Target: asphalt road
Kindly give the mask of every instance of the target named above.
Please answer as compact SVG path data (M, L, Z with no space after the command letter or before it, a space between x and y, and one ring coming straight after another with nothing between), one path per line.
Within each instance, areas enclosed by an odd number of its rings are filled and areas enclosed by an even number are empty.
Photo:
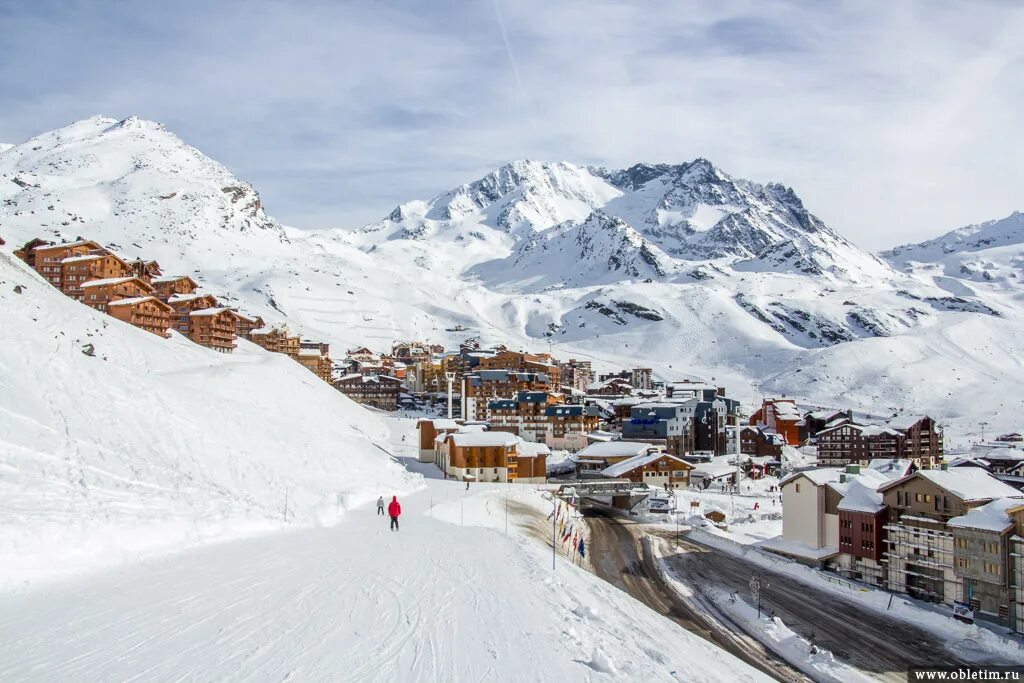
M762 586L761 607L779 618L790 628L820 647L831 651L837 658L866 673L888 680L905 680L907 667L912 665L947 666L967 664L951 654L928 632L870 610L832 593L802 583L789 576L748 564L742 559L690 540L683 536L677 553L666 559L675 575L698 593L707 586L749 597L749 582L753 574L759 575ZM644 558L640 538L651 531L651 527L597 511L590 519L595 570L599 575L655 609L675 619L685 627L725 647L719 639L723 635L709 628L707 619L703 619L663 583L656 565L651 558ZM746 661L757 652L747 648ZM745 638L735 644L744 645L751 639ZM777 669L770 674L777 676L783 671ZM682 611L681 619L676 617L675 611Z

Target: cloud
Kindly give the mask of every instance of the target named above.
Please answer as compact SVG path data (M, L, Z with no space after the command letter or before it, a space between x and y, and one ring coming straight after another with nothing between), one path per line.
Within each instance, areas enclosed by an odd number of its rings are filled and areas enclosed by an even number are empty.
M506 0L373 3L253 0L249 2L105 3L68 2L0 3L0 141L13 142L95 113L156 119L260 189L268 209L288 224L304 227L354 227L385 215L398 202L434 195L513 158L561 159L617 167L641 161L677 162L703 155L734 175L790 184L826 222L871 249L929 237L959 225L1020 210L1024 133L1017 121L1023 102L1024 14L1015 4L752 2L710 3Z

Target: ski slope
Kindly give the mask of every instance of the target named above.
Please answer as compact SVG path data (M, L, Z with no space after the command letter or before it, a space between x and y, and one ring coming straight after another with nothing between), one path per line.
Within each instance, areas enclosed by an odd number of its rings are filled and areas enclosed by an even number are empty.
M7 584L25 585L46 577L214 541L274 531L286 523L311 526L336 524L352 507L375 499L380 485L404 493L422 484L377 448L387 431L380 418L361 408L286 356L268 353L243 340L234 354L222 354L199 346L178 335L166 340L121 322L64 296L6 251L0 247L0 509L0 590Z
M430 514L432 504L451 513L464 498L470 511L486 493L478 487L468 493L460 483L431 480L427 489L402 498L401 530L392 533L371 504L354 510L338 525L210 546L16 594L0 595L0 680L50 682L207 680L228 681L758 681L770 679L562 558L554 572L542 543L528 536L514 516L507 535L500 529L441 521ZM538 496L530 486L513 486L516 496Z

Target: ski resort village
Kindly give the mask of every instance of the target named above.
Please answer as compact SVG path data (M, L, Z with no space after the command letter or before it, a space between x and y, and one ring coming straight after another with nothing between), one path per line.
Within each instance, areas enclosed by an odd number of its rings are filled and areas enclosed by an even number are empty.
M250 3L27 3L0 9L0 613L0 683L186 682L694 683L1020 680L1024 675L1024 257L1021 9L1010 3L608 3Z

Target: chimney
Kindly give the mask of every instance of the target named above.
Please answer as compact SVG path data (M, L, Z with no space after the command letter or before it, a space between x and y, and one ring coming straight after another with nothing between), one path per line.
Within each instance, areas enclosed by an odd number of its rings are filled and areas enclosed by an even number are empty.
M860 464L847 464L845 469L845 473L847 474L860 475Z
M946 462L942 462L939 468L943 471L948 471L948 463Z
M840 473L839 483L846 483L847 479L847 477L846 473Z

